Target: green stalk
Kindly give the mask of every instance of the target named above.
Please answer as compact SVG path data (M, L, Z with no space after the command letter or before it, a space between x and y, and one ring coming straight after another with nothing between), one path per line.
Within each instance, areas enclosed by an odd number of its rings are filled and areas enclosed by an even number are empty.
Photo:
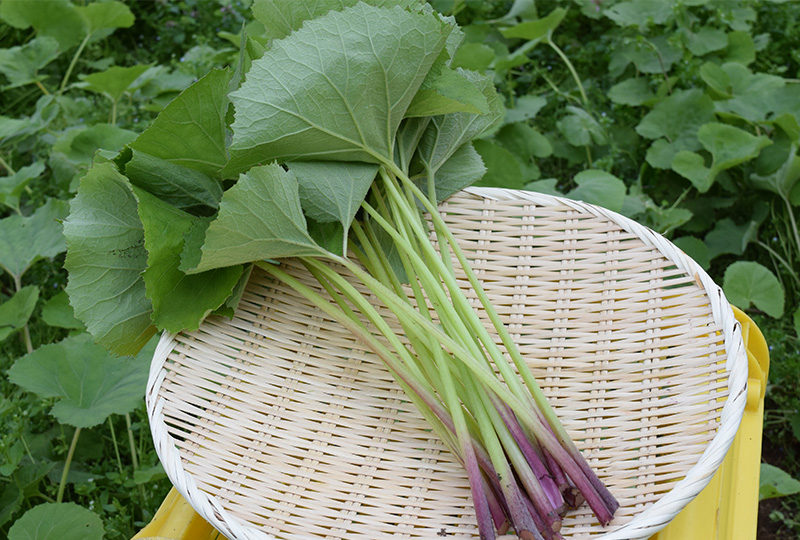
M76 428L71 441L65 461L57 493L56 500L57 504L62 502L67 482L68 474L77 444L82 428Z
M108 417L108 422L114 448L119 472L121 476L124 474L117 440L115 433L111 416Z
M80 44L68 67L60 86L58 92L59 95L63 93L78 59L82 53L89 41L91 34L87 34Z
M578 87L584 107L588 106L589 101L577 72L569 59L565 54L549 37L546 42L557 54L560 57L567 67Z
M29 326L27 322L22 326L22 334L23 340L26 350L28 354L32 353L34 349L32 343ZM16 291L17 293L21 290L22 286L21 280L21 276L15 275L13 277Z
M15 170L0 156L0 166L2 166L7 172L9 176L12 175L16 174Z
M790 222L792 232L794 237L795 247L796 252L800 252L800 233L796 220L794 216L794 210L791 203L788 198L782 197L786 207Z
M133 433L130 413L126 413L125 415L128 439L131 452L131 456L134 472L139 470L138 454L136 449L135 438ZM139 483L138 489L142 504L144 504L146 496L143 485Z

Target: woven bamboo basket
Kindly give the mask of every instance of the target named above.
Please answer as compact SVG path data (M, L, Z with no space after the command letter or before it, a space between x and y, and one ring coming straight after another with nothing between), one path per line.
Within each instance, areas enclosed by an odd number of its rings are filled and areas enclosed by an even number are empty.
M471 188L442 203L443 214L566 428L621 505L611 525L600 527L586 505L567 514L561 532L566 539L643 539L659 531L705 486L722 461L738 427L746 399L747 360L738 325L722 293L697 264L661 236L615 213L584 203L522 191ZM230 540L349 540L477 538L478 534L466 475L377 359L350 334L292 291L254 271L234 319L210 317L198 331L162 336L153 361L146 397L156 449L171 481L196 510ZM289 261L284 266L311 287L315 280Z

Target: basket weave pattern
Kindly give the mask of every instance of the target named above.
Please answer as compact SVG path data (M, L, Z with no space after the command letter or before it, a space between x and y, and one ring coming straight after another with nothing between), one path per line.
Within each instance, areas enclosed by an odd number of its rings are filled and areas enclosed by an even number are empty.
M518 191L473 188L450 198L441 209L493 302L565 426L621 506L609 527L600 527L585 506L568 514L561 532L567 538L643 539L659 530L703 488L721 462L737 428L744 406L747 364L737 324L721 292L695 264L663 238L612 213L581 203ZM477 532L466 475L373 354L299 295L255 271L234 319L209 318L197 332L163 336L154 359L147 395L155 446L171 480L196 509L229 539L290 539L477 538ZM322 290L299 265L285 264L307 285Z

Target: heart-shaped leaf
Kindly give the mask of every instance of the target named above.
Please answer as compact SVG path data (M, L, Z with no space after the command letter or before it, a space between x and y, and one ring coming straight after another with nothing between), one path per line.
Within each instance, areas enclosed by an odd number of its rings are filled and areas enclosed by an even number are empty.
M75 6L67 0L40 0L36 1L24 0L3 0L0 4L0 17L10 25L16 28L25 29L33 27L38 36L48 36L56 39L64 52L77 44L85 34L85 23Z
M104 71L81 76L83 82L77 84L83 88L104 95L114 102L118 102L125 92L131 91L135 89L133 86L136 80L146 71L150 69L151 65L137 65L129 67L114 66Z
M442 50L451 27L438 19L396 8L379 10L364 3L305 22L301 28L273 45L260 59L254 61L245 83L231 97L236 109L231 149L231 160L226 168L227 175L243 172L254 164L294 158L385 163L392 163L395 134L411 100Z
M313 2L299 2L295 0L255 0L252 7L253 17L264 25L269 39L281 39L287 36L293 31L299 29L305 21L316 18L325 14L332 10L339 11L356 4L360 0L317 0ZM420 0L366 0L366 3L381 7L400 6L405 8L421 4Z
M130 180L132 184L156 196L166 203L190 212L194 209L210 213L217 209L223 193L222 186L220 182L197 170L185 167L178 164L143 153L137 150L132 150L132 159L125 164L125 174Z
M615 103L634 106L638 106L650 100L655 98L655 94L650 90L647 80L643 77L627 79L610 87L608 97Z
M162 111L148 128L130 145L132 149L151 156L165 160L173 164L199 171L211 177L217 177L227 161L226 140L226 117L228 106L227 92L232 73L228 70L213 70L187 88Z
M39 288L33 285L24 287L18 291L8 300L0 304L0 343L12 334L21 329L26 324L32 313L36 305L39 295Z
M771 271L759 263L752 261L737 261L726 269L723 280L723 289L728 300L733 304L742 309L747 309L751 304L774 318L780 318L784 311L784 291L779 281Z
M66 249L62 232L62 227L59 221L67 216L68 206L66 201L51 199L43 206L38 209L30 216L13 215L0 220L0 266L18 281L25 271L36 261L45 258L54 257Z
M567 10L563 8L556 8L549 13L546 17L540 19L529 21L525 21L502 31L503 36L507 38L521 38L526 40L538 42L544 39L550 39L553 33L565 17Z
M619 212L622 208L626 193L626 187L623 181L611 174L601 170L592 169L579 172L574 178L577 187L569 192L567 196L574 199L581 200Z
M759 482L759 500L785 496L800 493L800 481L794 478L788 473L777 467L766 463L761 463Z
M115 0L92 3L85 6L77 6L76 10L84 22L84 30L89 37L89 41L95 41L103 38L109 35L117 28L127 28L132 26L135 20L134 16L130 9L123 3Z
M0 73L4 74L10 83L6 88L11 88L37 82L41 79L38 74L39 70L48 64L59 55L59 42L53 38L42 36L34 39L23 45L5 49L0 49Z
M74 503L45 503L36 506L29 510L13 524L8 534L8 540L101 540L105 534L102 521L98 515L93 512Z
M241 176L235 185L224 193L218 216L207 228L200 260L193 273L259 260L308 255L320 255L320 249L308 233L306 222L301 209L298 181L294 175L276 164L252 168Z
M89 334L81 333L54 344L45 345L31 353L18 359L7 373L11 382L41 397L57 399L51 412L61 423L82 428L92 427L105 421L110 414L128 414L142 403L149 370L149 365L154 346L145 349L136 357L118 357L93 342Z
M149 319L153 308L145 293L145 284L140 274L147 268L147 253L144 246L144 231L137 211L138 205L127 179L118 172L111 162L94 165L82 179L77 196L70 202L70 214L63 224L68 248L65 265L69 275L67 290L77 318L84 322L98 343L120 354L134 354L146 343L156 330Z
M237 265L196 274L188 275L179 270L181 255L185 242L184 236L198 219L142 190L134 188L134 192L139 201L138 210L144 229L145 245L148 255L148 266L143 275L148 297L153 305L152 321L157 327L173 332L184 330L195 331L208 314L220 307L231 294L243 271L242 266Z
M62 291L47 301L42 307L42 320L50 326L59 328L76 329L86 329L82 322L75 318L73 309L69 302L69 298L66 292Z
M288 168L295 176L299 184L299 193L303 208L307 216L321 223L340 222L344 231L349 231L350 226L377 173L377 165L361 163L335 162L294 162L288 164Z
M800 156L797 155L798 145L795 143L790 146L789 156L780 168L773 173L768 175L751 174L750 179L754 187L771 191L779 195L784 199L789 200L793 191L800 181Z
M692 54L699 57L712 52L721 50L727 47L728 41L726 33L720 29L707 26L703 26L693 30L684 27L682 33L687 47Z
M725 218L716 222L714 229L705 236L704 240L708 248L708 253L711 260L720 255L725 254L742 255L749 243L753 240L758 229L759 222L753 221L737 226L731 218Z
M421 117L463 112L478 114L485 114L489 112L487 99L476 84L464 75L464 71L460 69L453 70L443 66L435 76L426 78L422 86L413 99L406 112L405 117Z
M0 177L0 203L19 212L19 205L21 195L28 183L41 175L45 169L44 163L40 162L36 162L31 165L20 168L13 174L9 176Z
M672 169L690 180L701 193L706 192L713 184L718 174L722 171L736 166L757 157L761 149L773 143L767 137L753 135L741 129L726 124L716 123L708 123L700 127L698 131L698 139L702 146L712 155L712 162L709 168L705 166L703 158L696 153L681 151L673 158Z

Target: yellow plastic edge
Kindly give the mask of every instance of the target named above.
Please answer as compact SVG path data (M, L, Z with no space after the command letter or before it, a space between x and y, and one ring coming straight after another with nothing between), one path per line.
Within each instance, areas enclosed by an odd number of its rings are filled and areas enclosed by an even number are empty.
M649 540L752 540L756 539L760 463L765 391L769 366L769 353L767 344L760 330L746 314L734 307L734 315L742 327L743 340L747 351L749 368L747 404L739 430L723 463L708 485L665 529L653 536ZM152 521L131 540L227 540L216 530L198 514L178 492L174 487L162 503Z
M742 327L743 340L747 350L749 371L748 382L748 395L744 413L738 432L720 468L704 490L660 532L649 540L755 540L757 532L758 498L765 393L769 366L769 350L762 333L749 317L739 309L734 307L734 315Z

